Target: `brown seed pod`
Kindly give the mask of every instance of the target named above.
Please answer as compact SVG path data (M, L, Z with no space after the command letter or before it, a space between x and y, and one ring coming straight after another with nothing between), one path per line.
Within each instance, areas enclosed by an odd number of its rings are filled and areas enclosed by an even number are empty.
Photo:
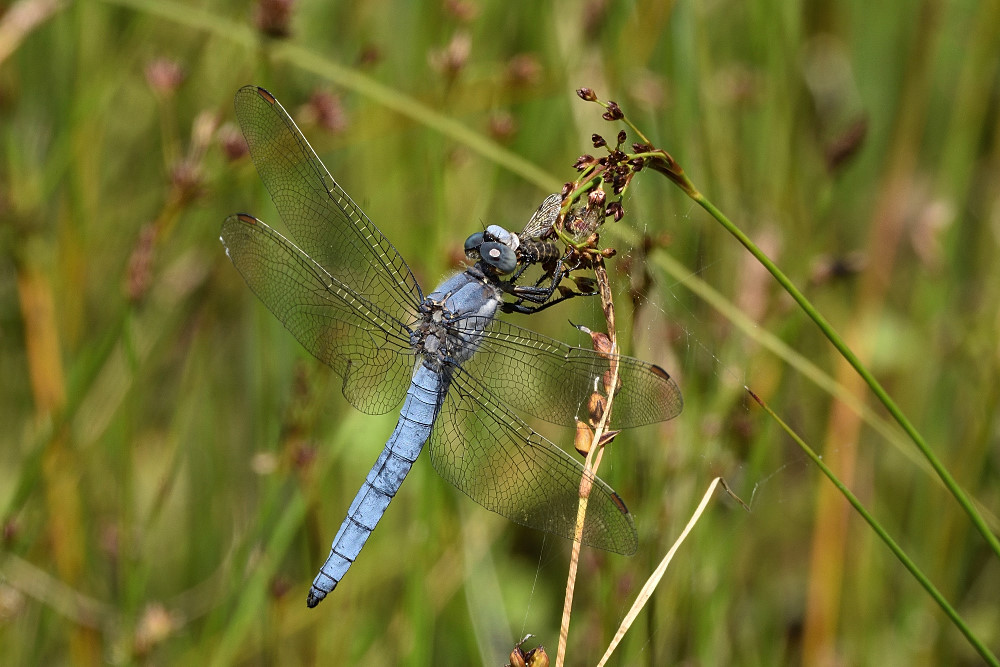
M576 432L574 440L574 447L581 455L585 456L588 454L593 443L593 433L588 425L581 421L577 420L576 425Z

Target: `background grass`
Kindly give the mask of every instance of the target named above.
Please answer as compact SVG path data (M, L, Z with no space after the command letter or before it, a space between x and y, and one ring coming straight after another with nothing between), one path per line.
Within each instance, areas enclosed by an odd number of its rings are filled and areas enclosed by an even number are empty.
M617 131L572 92L583 84L620 103L645 132L682 164L697 186L771 254L867 362L992 522L999 504L1000 177L998 86L1000 3L562 2L532 6L482 0L467 15L447 2L298 2L286 42L261 38L245 3L169 4L120 0L65 4L18 40L0 41L0 145L0 503L4 528L0 566L0 652L6 664L133 662L157 664L504 664L512 643L528 632L554 648L569 544L514 526L463 498L420 460L344 584L316 610L305 609L305 592L344 513L396 419L356 413L341 397L337 378L309 357L246 288L217 241L222 218L239 210L279 223L248 158L230 161L220 144L233 122L231 95L245 82L266 86L289 109L334 175L398 247L426 289L452 269L463 239L484 223L522 225L544 196L574 175L569 165L590 148L590 133ZM813 326L714 221L660 177L634 183L622 223L606 226L603 241L621 251L612 264L621 330L633 354L668 368L684 390L686 410L676 421L621 436L601 469L636 515L641 549L632 559L585 550L571 628L569 665L595 663L644 578L670 545L710 478L721 473L752 506L750 515L723 499L703 519L617 655L621 664L976 664L965 640L788 439L743 397L746 383L814 444L993 649L1000 647L1000 567L962 513L876 408L857 414L871 399ZM570 342L585 343L566 321L600 324L598 304L583 302L517 321ZM347 122L338 130L317 121L309 98L319 90L337 96ZM168 93L150 86L147 67L160 58L180 64L184 80ZM468 37L468 53L450 70L438 64L457 34Z

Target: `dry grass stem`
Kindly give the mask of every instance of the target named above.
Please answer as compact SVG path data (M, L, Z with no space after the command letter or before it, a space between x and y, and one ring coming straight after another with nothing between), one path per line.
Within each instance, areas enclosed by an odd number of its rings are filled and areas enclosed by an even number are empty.
M717 486L722 483L722 478L718 477L713 479L688 523L678 538L641 589L637 598L623 620L607 650L599 663L598 667L605 665L640 612L655 590L676 552L702 515Z

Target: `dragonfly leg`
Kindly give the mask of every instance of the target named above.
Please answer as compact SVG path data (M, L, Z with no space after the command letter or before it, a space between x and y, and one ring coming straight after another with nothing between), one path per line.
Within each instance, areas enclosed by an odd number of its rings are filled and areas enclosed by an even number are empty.
M519 286L514 284L514 280L522 274L526 265L509 281L502 287L504 291L517 298L513 303L505 302L501 307L502 312L527 314L534 313L571 298L579 296L594 296L600 293L596 289L588 292L575 291L566 293L553 300L551 298L564 278L568 276L569 271L563 267L564 258L559 258L551 272L542 275L533 286ZM540 286L549 275L552 281L545 287ZM526 301L538 305L525 305Z
M505 302L501 306L501 311L505 313L511 313L530 314L539 312L557 304L572 298L580 296L596 296L600 292L573 292L562 295L555 299L547 301L537 306L524 305L522 299L512 303Z

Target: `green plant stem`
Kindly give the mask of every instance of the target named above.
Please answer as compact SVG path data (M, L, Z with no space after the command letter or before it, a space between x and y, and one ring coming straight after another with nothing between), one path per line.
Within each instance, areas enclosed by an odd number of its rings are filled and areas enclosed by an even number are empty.
M1000 559L1000 541L992 532L967 495L930 448L924 439L877 380L847 345L830 324L795 286L787 276L733 223L695 188L691 186L687 193L707 211L749 251L775 278L803 310L816 324L831 343L854 368L917 447L961 506L995 553Z
M839 479L816 452L759 397L747 387L746 390L756 403L761 406L798 445L813 462L820 469L889 548L896 557L936 602L963 634L987 663L996 666L1000 666L997 658L976 636L958 613L929 579L906 554L887 532L867 510L860 501Z

